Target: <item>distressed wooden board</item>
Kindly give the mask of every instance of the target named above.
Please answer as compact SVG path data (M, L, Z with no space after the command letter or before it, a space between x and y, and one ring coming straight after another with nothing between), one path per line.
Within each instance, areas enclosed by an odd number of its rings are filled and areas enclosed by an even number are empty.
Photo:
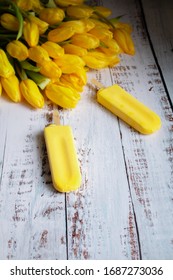
M66 195L58 193L53 189L51 179L43 135L44 126L52 121L52 105L47 106L42 110L33 110L26 106L14 104L1 97L0 110L0 254L0 259L148 259L173 259L173 189L172 142L173 120L172 111L165 87L150 46L143 21L143 15L139 1L133 0L108 0L106 1L90 1L94 4L104 5L113 9L114 16L125 14L124 21L132 23L134 30L133 36L136 48L136 53L134 57L122 56L121 63L114 69L105 69L98 71L91 71L88 75L89 82L82 94L82 98L75 110L60 110L61 124L70 124L73 129L83 179L81 188L77 191ZM147 137L139 134L119 120L96 102L96 92L90 82L93 76L107 86L116 82L158 113L161 117L163 125L161 131ZM168 90L172 82L166 72L166 68L162 67L163 74ZM154 25L150 16L148 29L154 35ZM144 13L149 10L149 1L145 4L143 0ZM160 22L160 14L155 10L158 22ZM153 42L153 46L157 45L157 37Z
M160 68L161 73L165 81L165 84L168 90L168 93L173 103L173 16L172 18L173 10L173 2L169 0L164 1L160 0L159 1L155 0L149 1L150 0L143 1L143 9L148 30L150 38L157 60L157 62Z

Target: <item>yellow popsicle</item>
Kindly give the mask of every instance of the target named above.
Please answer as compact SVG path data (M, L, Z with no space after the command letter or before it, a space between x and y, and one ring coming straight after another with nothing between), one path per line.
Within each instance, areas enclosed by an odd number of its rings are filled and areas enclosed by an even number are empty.
M68 192L73 191L79 188L81 184L81 176L75 145L72 130L70 126L64 126L52 124L44 128L44 133L47 150L49 161L52 178L54 188L60 192Z
M158 130L161 126L161 122L160 118L157 114L140 102L134 97L119 86L115 84L115 85L106 88L102 88L98 90L97 95L97 101L109 110L114 114L141 133L144 134L150 134Z

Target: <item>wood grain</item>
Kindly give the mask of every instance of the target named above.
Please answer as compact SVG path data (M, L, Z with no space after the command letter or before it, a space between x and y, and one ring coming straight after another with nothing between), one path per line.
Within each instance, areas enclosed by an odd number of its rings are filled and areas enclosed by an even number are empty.
M95 5L103 5L111 8L115 17L124 14L123 20L133 25L133 35L136 51L135 56L122 55L120 64L113 68L89 71L88 76L88 83L85 88L78 106L72 110L59 110L61 124L67 124L72 126L82 175L82 185L76 192L65 194L58 193L53 188L43 133L45 125L52 123L54 106L49 102L43 110L34 110L24 104L14 104L2 95L0 105L0 259L108 259L173 259L173 128L172 91L173 85L172 72L172 37L173 23L171 15L172 3L166 1L161 5L156 5L159 1L120 0L103 1L90 1ZM117 83L161 116L162 124L161 130L152 135L144 136L135 131L96 102L96 89L91 82L93 77L106 86Z

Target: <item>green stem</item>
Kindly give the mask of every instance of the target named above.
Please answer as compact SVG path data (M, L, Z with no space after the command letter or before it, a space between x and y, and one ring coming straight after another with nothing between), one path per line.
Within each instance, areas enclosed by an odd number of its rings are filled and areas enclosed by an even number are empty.
M22 13L21 13L19 8L18 7L15 3L11 2L11 4L15 12L17 18L19 22L19 26L18 33L16 39L17 40L22 36L23 30L23 18Z

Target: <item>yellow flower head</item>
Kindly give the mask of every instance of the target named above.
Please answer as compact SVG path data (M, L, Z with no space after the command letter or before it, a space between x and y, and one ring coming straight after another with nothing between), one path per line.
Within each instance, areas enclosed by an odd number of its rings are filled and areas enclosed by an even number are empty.
M92 7L85 5L80 5L76 6L68 6L66 10L67 15L73 18L80 19L84 18L88 18L93 14L94 10Z
M135 49L133 41L131 36L130 33L125 30L125 29L118 28L114 30L113 33L114 38L117 42L123 53L129 54L130 55L134 55L135 53Z
M12 31L18 31L19 27L19 22L17 18L13 15L8 13L5 13L1 15L0 20L1 25L6 29Z
M80 98L80 95L76 90L61 83L60 84L54 83L52 83L48 85L45 90L45 93L48 99L49 99L54 103L64 108L75 108Z
M35 46L30 48L29 49L29 57L32 61L42 64L43 62L48 61L50 60L48 52L42 47L40 46Z
M17 40L12 40L14 41L9 42L6 47L7 52L14 58L15 58L21 61L26 60L28 57L28 48L21 42Z
M39 14L39 18L44 21L51 25L54 25L59 23L62 22L65 16L65 14L63 10L63 9L56 7L58 8L45 8L41 10Z
M3 77L7 78L10 77L10 76L15 74L15 73L14 69L9 61L5 52L3 51L5 50L0 49L0 76Z
M39 31L39 33L40 35L46 33L44 32L48 29L49 25L48 23L31 14L29 14L28 17L30 21L35 23L36 24L37 24Z
M85 55L87 55L87 50L79 46L72 44L68 43L70 44L64 44L63 48L64 48L66 54L72 54L77 55L81 57Z
M19 87L19 82L18 78L14 75L11 75L11 76L7 78L1 77L1 80L2 86L5 92L9 97L12 101L16 102L20 102L21 100L21 93Z
M45 76L51 79L57 79L55 80L59 79L62 73L61 69L58 66L54 61L50 60L51 61L42 62L40 65L38 62L37 66L40 67L40 73Z
M74 34L76 35L72 36L71 41L72 44L79 46L86 49L94 49L98 47L99 47L100 43L100 40L95 36L91 34L87 33L82 33L84 34Z
M65 55L55 60L55 63L61 68L62 72L68 74L80 71L80 69L84 67L85 65L83 59L76 55L68 54L63 54Z
M58 43L62 42L72 37L74 34L75 33L73 28L69 26L65 27L61 26L63 27L59 27L52 30L48 33L48 40L53 42Z
M74 6L77 5L83 4L84 0L55 0L55 2L58 6L65 7L69 6L70 5Z
M43 8L40 1L38 0L22 1L24 0L13 0L17 5L20 8L25 11L33 10L34 11L38 12Z
M33 47L37 45L39 40L39 32L38 25L35 23L31 21L27 21L24 23L23 32L24 38L27 43L30 47Z
M33 80L29 79L25 79L20 82L20 90L22 95L26 100L29 104L35 108L42 108L44 105L44 100L43 96L39 90L38 86L36 84Z
M55 58L55 59L60 57L64 55L64 50L61 46L54 42L48 41L47 41L41 45L43 49L44 48L47 52L48 54L51 58Z

